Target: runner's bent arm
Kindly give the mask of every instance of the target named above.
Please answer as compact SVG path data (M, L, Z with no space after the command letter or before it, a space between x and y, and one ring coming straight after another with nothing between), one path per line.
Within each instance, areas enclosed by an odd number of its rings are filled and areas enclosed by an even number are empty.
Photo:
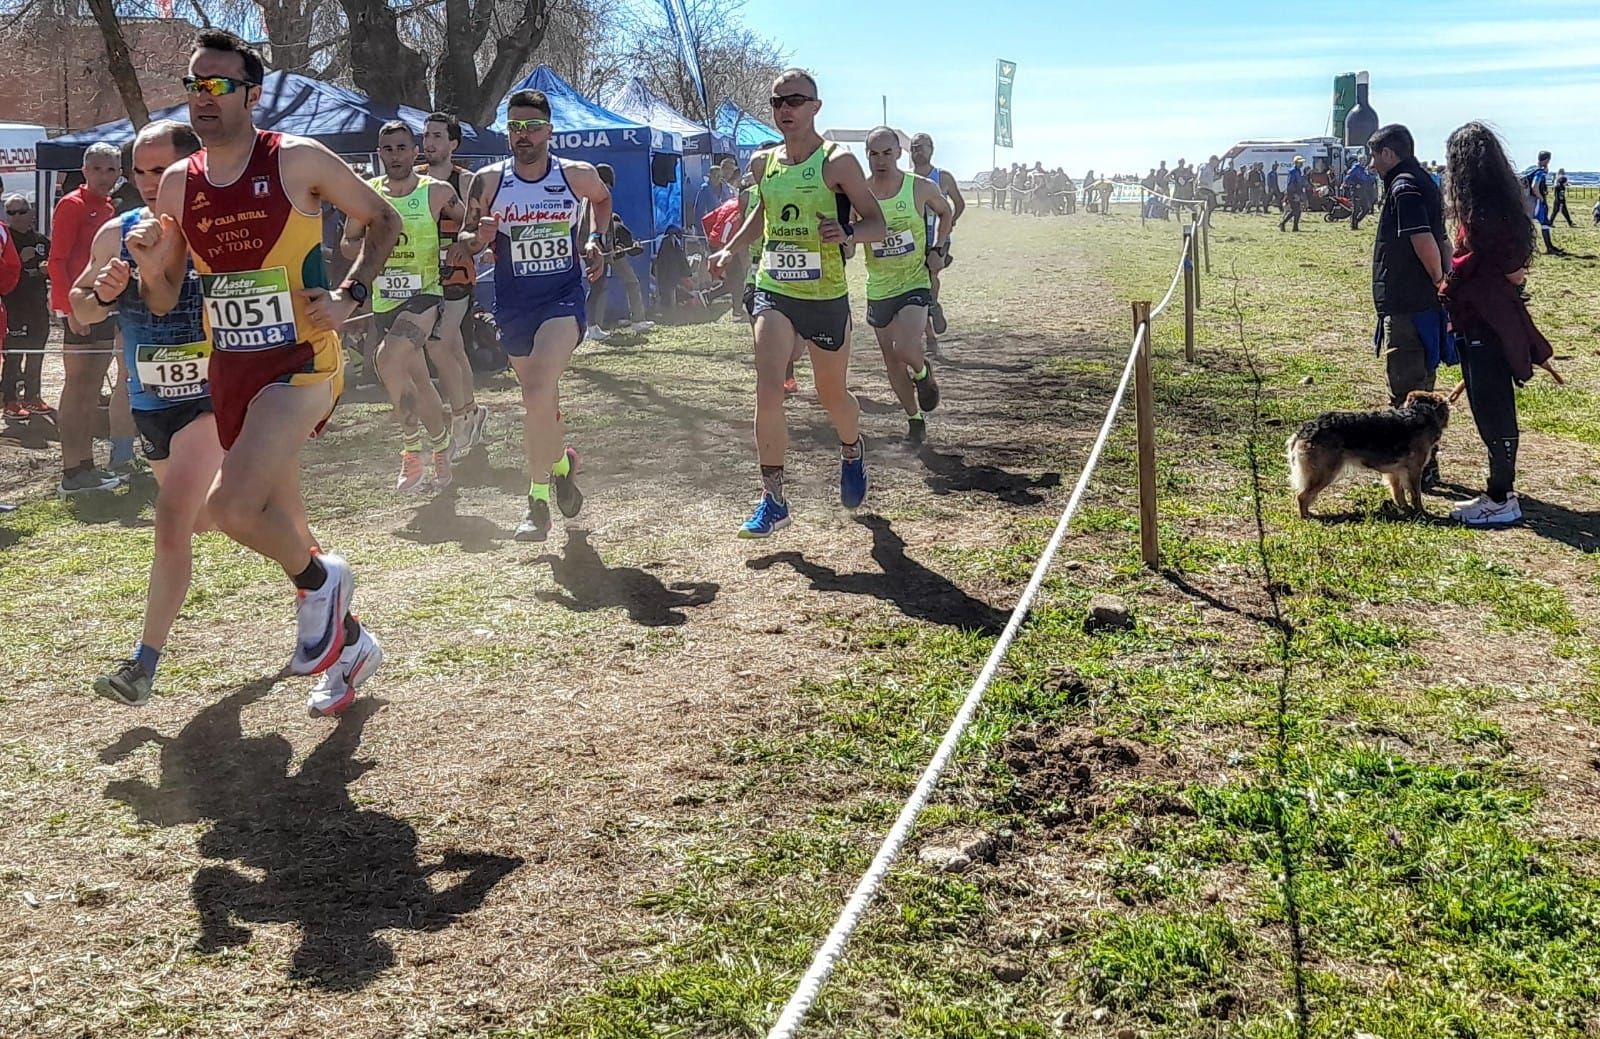
M113 312L118 297L130 278L130 270L120 258L121 234L119 219L114 219L101 226L93 239L89 261L70 289L69 296L73 317L82 324L94 325L105 319ZM111 300L110 306L103 305L99 300Z
M930 179L918 177L914 186L914 206L920 212L933 211L937 219L934 239L928 243L930 250L943 248L948 242L954 223L954 214L950 203L943 192L936 187Z
M442 220L453 220L459 225L464 224L466 213L465 206L453 187L447 182L439 182L430 186L430 204L436 224Z
M492 215L500 178L474 174L467 195L462 231L451 249L451 255L460 258L452 261L455 265L467 267L474 256L491 247L496 233L497 224ZM501 164L494 164L485 168L482 174L499 169Z
M587 237L582 251L589 266L589 281L596 281L603 275L608 233L612 224L613 204L610 190L601 179L593 166L586 163L573 163L563 168L568 184L575 196L588 203L588 212L593 229Z
M733 237L726 241L721 251L732 253L748 247L761 237L764 226L764 204L756 188L752 187L750 191L757 191L755 206L746 217L740 228Z
M844 194L862 219L853 227L853 240L857 243L881 242L886 235L886 224L879 201L873 194L858 160L850 153L839 153L828 159L824 169L824 180L828 187L837 193ZM824 226L829 222L826 214L822 214Z
M179 163L167 169L162 176L155 205L151 207L151 216L138 222L126 238L127 248L138 264L140 291L148 309L155 315L166 315L177 305L189 257L188 247L179 223L185 194L187 172L185 164Z
M315 202L327 202L346 215L346 237L352 223L366 227L363 244L346 278L370 286L399 239L402 227L399 213L376 190L326 147L313 141L295 138L285 140L282 161L285 190L294 198L296 188L308 189Z
M943 194L947 195L953 205L953 214L949 228L945 230L939 240L939 244L944 244L947 240L955 225L960 219L966 208L966 203L955 177L946 170L940 170L940 188Z

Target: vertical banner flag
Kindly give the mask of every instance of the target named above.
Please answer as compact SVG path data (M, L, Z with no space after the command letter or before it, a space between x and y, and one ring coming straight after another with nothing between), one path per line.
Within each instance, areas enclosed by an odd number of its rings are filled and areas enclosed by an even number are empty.
M1012 148L1012 87L1016 70L1016 63L1001 59L997 60L994 145L998 147Z
M1335 76L1331 120L1331 135L1343 141L1345 137L1346 117L1356 103L1356 77L1353 72Z
M683 0L662 0L669 26L678 39L680 55L690 79L701 102L702 111L708 118L710 114L707 96L698 59L698 54L690 33L690 21Z

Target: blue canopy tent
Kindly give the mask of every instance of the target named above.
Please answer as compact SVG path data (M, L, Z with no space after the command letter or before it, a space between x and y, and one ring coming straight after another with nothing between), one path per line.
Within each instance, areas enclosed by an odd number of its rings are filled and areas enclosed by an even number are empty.
M680 166L682 147L679 135L618 114L581 94L547 65L541 64L510 90L497 109L493 129L505 131L509 95L525 88L543 92L550 103L553 128L551 151L564 158L610 165L614 171L613 206L636 239L651 246L633 262L642 284L648 284L649 269L659 235L680 222L681 199Z
M428 113L416 108L375 102L352 90L290 72L276 71L267 74L254 116L256 127L313 138L342 155L367 155L375 151L377 132L383 123L399 117L420 134ZM102 140L120 146L133 139L136 133L130 120L119 120L38 143L36 158L39 169L72 170L81 167L83 151L91 144ZM501 157L508 153L505 135L462 123L462 141L457 155L461 157ZM151 119L170 119L185 123L190 120L187 103L153 111Z
M754 152L780 142L783 138L775 129L746 112L730 101L724 101L715 114L714 131L732 139L735 154L741 169L746 168Z

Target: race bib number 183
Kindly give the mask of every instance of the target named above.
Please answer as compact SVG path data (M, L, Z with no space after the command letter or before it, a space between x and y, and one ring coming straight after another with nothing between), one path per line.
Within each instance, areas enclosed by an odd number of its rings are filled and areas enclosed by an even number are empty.
M140 383L146 391L163 400L182 400L203 396L207 391L207 382L211 344L206 342L175 345L139 345L136 350L136 367Z

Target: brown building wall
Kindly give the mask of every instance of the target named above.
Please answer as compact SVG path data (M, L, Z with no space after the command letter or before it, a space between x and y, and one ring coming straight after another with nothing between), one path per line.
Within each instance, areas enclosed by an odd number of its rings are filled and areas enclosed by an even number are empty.
M50 129L79 130L127 117L126 109L108 71L102 36L92 20L74 18L30 25L27 29L0 37L0 120L42 124ZM179 80L186 73L189 50L197 27L184 19L124 19L122 26L150 111L178 103L184 97Z

